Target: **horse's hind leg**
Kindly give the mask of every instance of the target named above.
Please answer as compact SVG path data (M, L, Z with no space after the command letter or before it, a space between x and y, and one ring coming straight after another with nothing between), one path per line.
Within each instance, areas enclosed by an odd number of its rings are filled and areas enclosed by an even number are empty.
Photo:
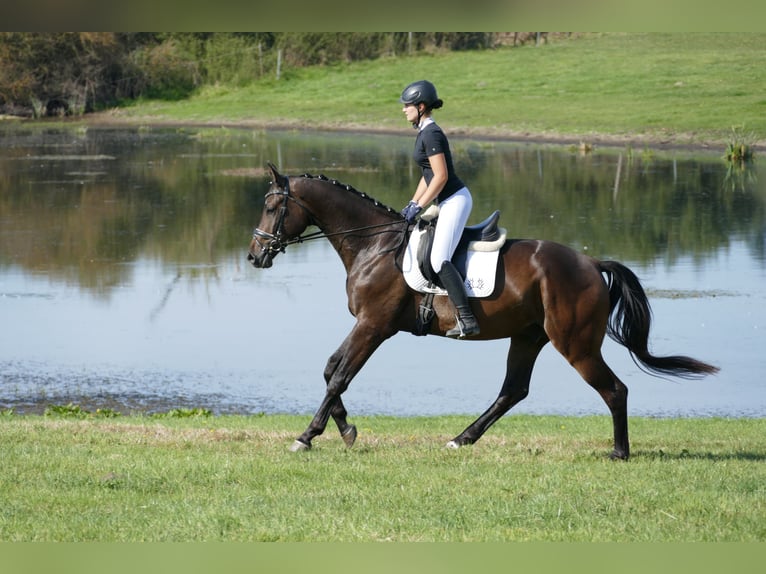
M609 312L609 301L608 292L602 278L595 275L589 276L584 268L578 276L581 287L576 289L575 277L560 277L557 282L549 281L544 290L546 310L545 330L554 346L580 374L600 395L608 407L612 416L614 433L614 450L610 457L618 459L627 459L629 455L627 408L627 388L606 364L601 353Z
M581 375L600 395L610 410L613 422L614 440L614 449L610 456L611 458L625 460L629 459L629 449L627 403L628 389L607 365L599 352L575 361L571 363Z
M489 428L493 424L513 407L527 396L529 391L529 384L534 364L542 348L549 341L544 334L513 338L508 354L506 376L499 395L493 404L478 418L459 435L446 445L453 448L475 443Z
M565 332L577 334L569 337L564 337L549 327L547 332L552 333L551 340L553 344L579 373L587 383L597 391L608 407L612 416L614 437L614 449L610 456L614 459L629 459L629 449L627 407L628 389L609 367L604 360L600 348L604 336L598 336L602 331L594 323L576 326Z

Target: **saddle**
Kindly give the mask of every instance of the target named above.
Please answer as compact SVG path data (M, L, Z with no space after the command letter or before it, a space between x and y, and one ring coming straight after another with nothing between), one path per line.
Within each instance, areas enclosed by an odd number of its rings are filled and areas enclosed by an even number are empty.
M465 227L460 241L451 261L465 279L466 275L466 265L469 251L475 251L490 252L499 250L505 240L505 231L498 227L500 211L496 210L482 222L474 225ZM442 287L437 274L433 269L430 261L435 229L438 218L439 207L432 204L421 217L418 224L418 230L422 235L419 241L417 255L418 265L424 277L437 286Z
M506 230L498 227L499 209L479 224L465 227L452 261L463 279L467 295L476 298L490 297L494 290L499 251L506 242ZM405 280L412 289L425 295L419 306L414 334L420 336L428 334L435 312L433 305L434 295L448 295L430 263L430 257L438 214L438 206L431 206L421 217L419 223L412 231L403 259L402 269Z
M465 227L461 240L453 256L452 261L464 280L466 291L469 297L481 298L490 296L494 288L498 254L506 240L506 230L498 226L500 212L496 211L479 224ZM438 206L431 206L421 217L419 222L412 231L404 256L402 269L406 281L411 288L419 292L446 295L446 291L441 284L430 263L430 256L434 233L438 216Z

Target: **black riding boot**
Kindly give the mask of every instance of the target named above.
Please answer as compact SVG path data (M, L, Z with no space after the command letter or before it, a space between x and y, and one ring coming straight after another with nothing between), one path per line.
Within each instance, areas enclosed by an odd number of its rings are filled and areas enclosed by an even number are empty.
M438 275L442 284L447 291L450 299L458 310L457 325L446 332L446 337L459 338L479 334L480 330L478 323L470 307L461 276L452 263L448 261L444 261Z

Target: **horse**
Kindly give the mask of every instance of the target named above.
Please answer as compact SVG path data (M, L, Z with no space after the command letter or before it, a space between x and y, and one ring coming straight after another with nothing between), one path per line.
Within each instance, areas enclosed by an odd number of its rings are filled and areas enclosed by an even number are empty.
M606 334L626 348L637 365L651 375L697 378L718 372L717 367L684 355L656 356L647 349L652 318L650 305L638 277L621 262L595 259L554 241L537 239L506 239L499 252L494 289L489 297L469 299L480 326L480 334L468 338L478 340L510 339L506 373L498 396L485 412L446 445L452 449L474 444L500 418L528 395L532 369L541 350L549 342L602 398L611 413L615 446L609 458L627 460L630 454L628 432L627 387L607 365L600 350ZM331 416L348 448L354 445L358 430L349 421L341 396L365 363L383 342L400 331L418 334L418 309L425 295L410 288L401 273L402 249L411 231L403 215L362 192L322 175L284 175L269 161L270 181L260 219L249 246L247 260L256 268L266 269L291 244L326 237L339 255L347 275L348 310L357 319L349 334L329 359L324 370L325 395L308 427L289 448L293 451L309 450L313 439L324 432ZM427 334L442 336L455 325L455 310L447 296L433 296L434 319ZM311 225L319 230L303 235Z

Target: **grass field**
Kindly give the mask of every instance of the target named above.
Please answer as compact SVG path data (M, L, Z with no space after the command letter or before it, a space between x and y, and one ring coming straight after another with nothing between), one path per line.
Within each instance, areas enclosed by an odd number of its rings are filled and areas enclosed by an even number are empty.
M376 417L355 419L361 435L354 449L346 449L335 431L317 439L311 453L289 453L287 448L308 422L308 417L275 415L174 418L128 417L109 418L6 415L0 418L3 470L0 474L0 541L631 541L766 541L766 419L631 419L634 457L627 463L610 461L611 425L608 417L511 416L502 420L478 444L454 452L443 445L470 420L466 417L410 418Z
M207 87L191 98L177 102L149 101L107 113L106 118L148 122L169 121L220 124L231 123L305 128L319 128L408 130L397 100L405 84L423 77L433 80L446 104L436 117L452 134L461 133L484 136L569 138L590 141L605 139L720 145L722 150L735 129L755 142L766 143L766 99L763 88L766 83L766 34L630 34L580 34L557 37L547 45L381 59L374 61L284 71L281 79L266 78L242 88Z

